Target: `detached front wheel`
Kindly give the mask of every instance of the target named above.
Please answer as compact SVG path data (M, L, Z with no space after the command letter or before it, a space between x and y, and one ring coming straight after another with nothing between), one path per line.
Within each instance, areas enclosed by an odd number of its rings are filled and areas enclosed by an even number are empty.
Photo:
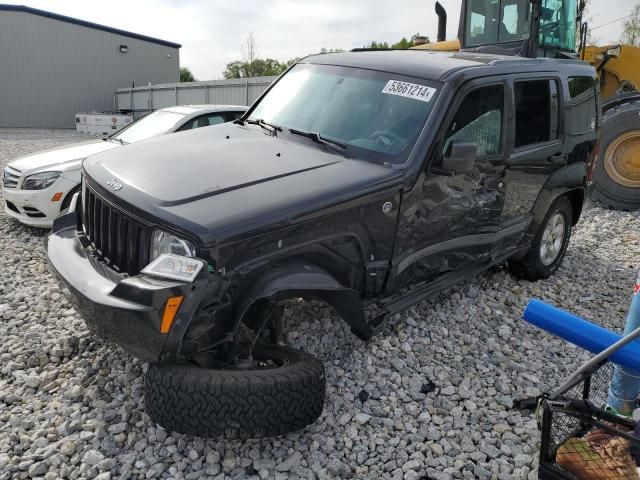
M256 345L252 352L253 362L233 369L220 369L204 368L196 365L150 364L145 377L145 406L150 418L168 430L202 437L251 438L280 435L300 429L315 421L322 412L325 395L325 376L323 363L313 356L289 347L276 345Z

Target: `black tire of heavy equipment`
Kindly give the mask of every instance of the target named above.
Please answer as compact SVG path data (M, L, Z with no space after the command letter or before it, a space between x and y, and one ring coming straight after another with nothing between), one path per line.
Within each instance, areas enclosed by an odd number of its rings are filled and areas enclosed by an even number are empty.
M594 169L593 184L591 197L609 208L624 210L635 210L640 209L640 188L627 187L618 183L609 176L604 166L604 156L609 145L619 136L627 132L640 129L640 100L629 100L605 111L602 118L600 146L600 152Z
M323 410L326 381L322 362L309 354L286 346L270 345L256 345L253 354L286 359L288 363L280 367L251 370L218 370L202 368L194 364L150 364L145 376L145 408L151 419L169 430L204 437L220 437L242 439L281 435L304 427L314 422Z
M571 235L573 219L573 212L571 204L569 200L566 196L561 196L554 201L540 225L534 237L531 245L525 256L520 260L516 260L510 259L508 263L509 269L514 276L531 281L535 281L547 278L557 271L563 260ZM549 265L544 265L540 258L540 245L544 231L550 218L556 213L560 213L564 216L565 224L565 229L562 246L559 253L554 262Z

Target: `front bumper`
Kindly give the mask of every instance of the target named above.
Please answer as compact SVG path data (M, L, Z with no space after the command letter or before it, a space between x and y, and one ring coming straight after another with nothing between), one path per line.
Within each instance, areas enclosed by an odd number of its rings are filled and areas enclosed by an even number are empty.
M176 355L187 328L203 297L209 282L207 274L200 276L192 284L158 278L142 274L129 277L116 272L92 256L83 246L76 230L76 211L57 217L52 234L45 240L48 258L54 272L71 293L71 301L84 319L89 329L104 339L117 344L130 354L144 361L156 362ZM161 319L167 298L182 295L184 299L168 334L160 334Z
M79 184L77 181L63 177L60 177L54 184L47 188L42 190L25 190L13 188L2 188L3 197L5 201L4 210L6 214L29 226L44 228L51 228L53 221L60 212L62 203L70 191ZM63 193L60 200L54 202L52 199L53 195L59 192Z

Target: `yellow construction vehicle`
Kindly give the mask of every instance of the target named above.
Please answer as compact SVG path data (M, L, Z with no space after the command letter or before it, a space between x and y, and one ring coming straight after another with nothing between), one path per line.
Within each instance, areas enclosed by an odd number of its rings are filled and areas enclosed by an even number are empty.
M586 44L588 25L582 22L585 0L462 0L458 34L458 39L446 40L446 12L440 3L436 1L436 13L439 19L437 42L418 45L412 48L445 51L468 51L531 57L572 58L584 60L595 67L599 75L602 115L599 122L601 135L594 157L592 197L613 208L629 210L640 210L640 48L629 45L592 46Z

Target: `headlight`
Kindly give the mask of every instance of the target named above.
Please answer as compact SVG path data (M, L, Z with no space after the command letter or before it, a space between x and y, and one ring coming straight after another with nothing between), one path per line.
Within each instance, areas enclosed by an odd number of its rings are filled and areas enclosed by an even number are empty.
M206 266L206 262L200 259L194 258L187 258L186 257L163 253L140 272L160 277L189 282L193 282L201 270Z
M25 190L41 190L47 188L53 184L60 176L61 172L52 171L50 172L43 172L27 176L24 180L22 184L21 188Z
M187 257L195 257L196 249L194 244L187 240L175 236L160 230L156 230L153 234L151 249L151 256L150 261L154 260L162 254L169 254Z

